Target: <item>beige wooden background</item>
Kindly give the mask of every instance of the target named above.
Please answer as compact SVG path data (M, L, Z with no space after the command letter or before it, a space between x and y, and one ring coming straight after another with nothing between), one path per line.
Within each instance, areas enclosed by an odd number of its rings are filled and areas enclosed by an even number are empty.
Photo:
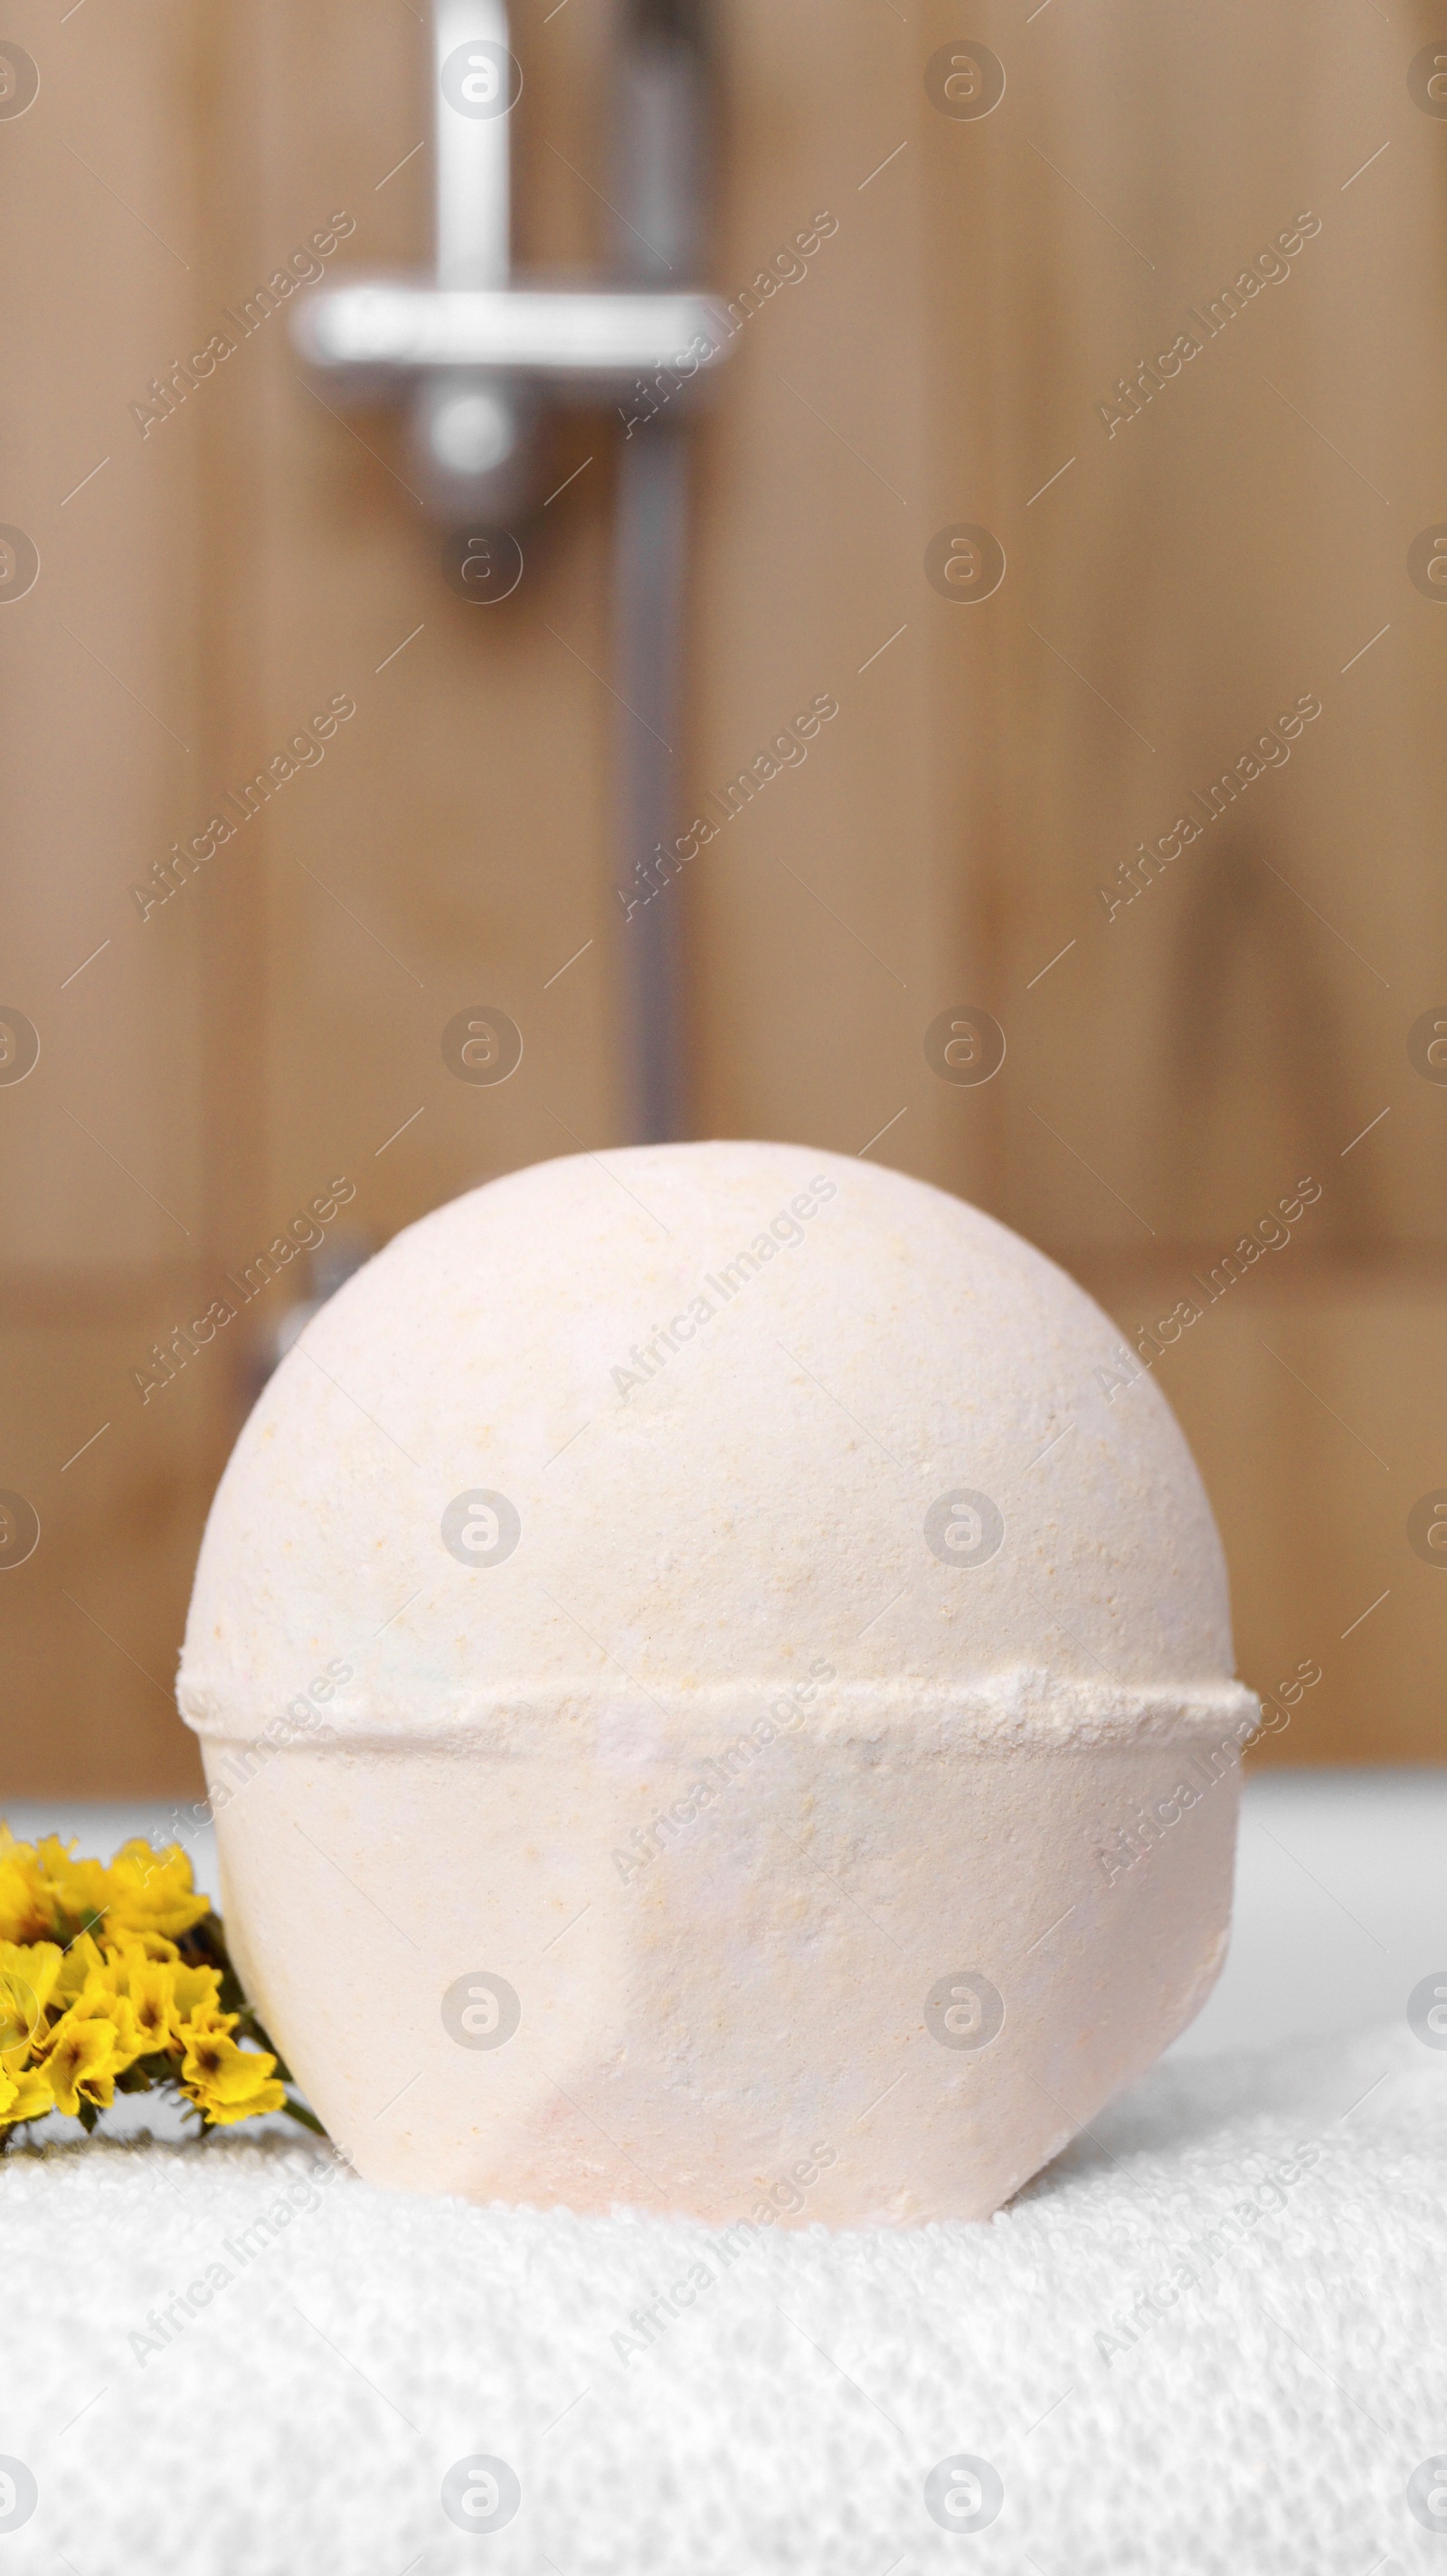
M1322 1188L1291 1240L1181 1337L1158 1370L1205 1467L1231 1554L1243 1672L1263 1688L1308 1657L1323 1673L1272 1752L1280 1759L1440 1759L1446 1585L1405 1544L1409 1506L1447 1478L1443 1420L1443 1092L1411 1069L1406 1031L1445 991L1440 692L1447 616L1406 577L1411 538L1447 514L1440 444L1446 124L1414 103L1407 70L1435 26L1416 0L1116 6L741 0L721 13L722 138L714 284L732 294L821 212L839 228L749 324L700 439L685 796L726 780L820 691L840 714L683 881L697 1038L692 1132L795 1136L889 1160L977 1198L1069 1265L1134 1335L1306 1174ZM34 107L0 124L7 350L0 513L40 547L40 581L0 615L8 741L3 992L42 1032L36 1072L0 1093L0 1480L39 1511L41 1546L0 1582L0 1790L150 1794L195 1776L170 1689L201 1517L290 1290L281 1282L145 1404L129 1372L334 1177L356 1183L345 1220L374 1244L442 1197L534 1157L623 1140L620 919L609 830L610 425L577 424L515 601L480 615L447 591L393 423L328 414L272 317L144 438L128 407L334 213L357 227L327 265L426 262L430 172L423 24L406 0L90 1L65 13L24 0L7 23L42 71ZM599 0L518 11L521 257L586 267L606 242L608 9ZM144 922L128 888L337 693L357 712L224 855ZM1196 849L1109 921L1096 889L1301 693L1323 713ZM1228 326L1112 438L1095 407L1305 209L1321 228ZM456 1084L438 1050L452 1012L486 998L525 1028L524 1067L496 1092ZM923 1030L956 1003L992 1010L1010 1045L993 1083L956 1090L927 1069ZM989 527L1008 559L1000 590L976 607L940 597L923 570L929 539L959 521ZM957 120L931 103L925 68L956 38L989 46L1008 78L989 116Z

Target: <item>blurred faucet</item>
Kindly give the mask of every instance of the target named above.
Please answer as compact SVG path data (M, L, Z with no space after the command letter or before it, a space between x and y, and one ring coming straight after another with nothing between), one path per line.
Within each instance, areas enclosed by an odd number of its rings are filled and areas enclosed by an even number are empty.
M619 454L614 559L614 655L618 692L631 716L617 725L614 786L619 850L633 861L633 879L653 888L626 920L623 963L630 1024L634 1134L642 1141L673 1139L689 1132L686 964L683 897L659 859L679 830L680 765L666 747L679 744L683 719L690 480L689 418L670 395L651 418L631 430ZM704 0L625 0L616 75L615 158L610 192L616 210L615 261L620 273L654 285L669 275L687 275L701 257L711 178L711 90Z
M511 110L521 85L510 49L506 0L433 0L432 33L435 113L435 243L437 284L444 289L506 289L511 275ZM523 380L495 369L459 369L423 375L413 402L413 450L435 506L502 523L523 515L534 499L543 457L538 433L540 405Z
M519 277L512 266L510 127L524 75L510 47L505 0L433 0L431 32L436 154L435 275L330 280L294 306L292 329L300 353L356 400L396 399L407 407L419 478L429 505L465 538L467 563L481 567L472 597L485 606L496 553L487 532L513 529L543 494L550 417L561 404L628 405L628 432L621 445L615 547L617 881L652 886L620 923L632 1132L640 1141L676 1136L686 1130L682 897L656 859L677 834L688 511L687 423L703 382L727 353L734 325L702 290L682 284L700 259L707 188L709 89L704 0L619 0L609 188L617 218L608 282L582 286Z
M398 276L332 281L297 301L291 326L300 354L358 401L399 398L409 407L415 453L429 504L452 525L514 525L537 502L546 466L548 414L561 404L616 403L642 379L656 377L692 349L688 376L693 386L726 354L729 325L706 294L676 282L687 267L655 264L614 284L577 286L518 276L511 259L511 117L522 88L522 69L510 48L505 0L433 0L431 31L436 189L434 276L425 280Z
M245 1397L249 1407L317 1311L381 1248L367 1231L343 1227L308 1254L308 1285L306 1295L293 1297L277 1314L248 1355L245 1372Z
M435 152L435 235L438 284L449 287L506 286L510 272L510 113L518 92L517 69L508 45L508 18L505 0L434 0L432 15L434 81L437 106ZM448 118L440 113L444 99L458 110Z

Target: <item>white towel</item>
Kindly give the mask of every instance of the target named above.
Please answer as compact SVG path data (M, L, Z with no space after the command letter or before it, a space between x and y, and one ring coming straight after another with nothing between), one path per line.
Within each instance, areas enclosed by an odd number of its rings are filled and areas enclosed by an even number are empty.
M0 2576L427 2576L464 2567L515 2576L880 2576L949 2569L1016 2576L1367 2576L1374 2570L1446 2570L1447 2421L1447 2057L1399 2027L1286 2053L1160 2067L991 2223L855 2232L746 2226L731 2232L620 2213L603 2220L378 2193L304 2143L217 2138L200 2148L92 2143L9 2157L0 2167L4 2278L0 2464Z

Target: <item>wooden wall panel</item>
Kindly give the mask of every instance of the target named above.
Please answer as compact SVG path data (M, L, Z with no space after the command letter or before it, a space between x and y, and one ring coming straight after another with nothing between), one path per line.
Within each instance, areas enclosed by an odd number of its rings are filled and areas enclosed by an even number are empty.
M343 1168L360 1184L351 1218L378 1243L426 1207L506 1168L617 1135L621 1104L613 1016L608 778L614 707L608 692L608 440L592 436L568 462L601 452L528 535L519 591L495 610L459 602L440 575L443 534L403 486L416 481L400 419L386 413L334 419L305 387L281 336L268 343L267 487L257 653L264 695L263 741L282 740L301 712L345 689L358 706L317 770L266 814L265 872L270 990L264 1077L272 1195L298 1201ZM404 12L379 13L359 46L351 6L296 17L279 8L265 14L267 180L258 214L272 242L300 239L333 206L357 210L357 228L332 265L424 267L431 255L430 142L393 180L385 177L430 127L419 32ZM515 30L526 79L516 147L521 189L517 256L581 266L594 254L587 185L572 171L581 62L531 14ZM504 1087L471 1089L445 1070L440 1037L457 1010L474 1001L501 1005L524 1032L523 1064ZM337 99L323 151L324 179L307 147L321 96Z
M0 121L0 182L5 202L3 520L26 530L40 553L36 586L0 611L0 680L7 732L4 993L40 1030L40 1060L24 1083L0 1086L0 1320L3 1324L0 1484L25 1495L41 1521L41 1545L0 1580L0 1746L14 1787L148 1790L186 1763L167 1701L198 1519L230 1404L217 1370L144 1407L129 1379L156 1335L185 1313L206 1259L200 960L194 925L165 942L129 896L181 825L203 764L205 690L194 647L199 594L197 463L176 442L144 441L127 408L191 334L204 262L197 220L196 58L192 12L166 7L75 16L20 6L5 31L39 65L40 93L25 114Z
M1411 1068L1406 1032L1447 989L1437 692L1447 619L1406 575L1411 538L1440 518L1443 123L1413 103L1407 66L1433 32L1426 6L1194 10L1133 0L1106 16L983 0L968 24L1007 74L988 116L943 114L938 53L961 39L955 11L740 2L719 13L721 113L714 285L732 297L778 261L693 449L698 508L679 803L685 817L822 695L839 709L668 892L685 916L695 1018L694 1131L795 1136L892 1161L978 1199L1076 1270L1132 1336L1307 1172L1323 1187L1292 1239L1162 1353L1159 1374L1200 1454L1227 1535L1247 1677L1314 1654L1324 1680L1275 1749L1280 1758L1440 1757L1443 1584L1404 1542L1409 1505L1447 1476L1440 1446L1444 1093ZM1 517L36 536L42 579L0 618L9 733L6 1001L42 1027L36 1073L0 1091L2 1485L34 1497L45 1545L0 1584L0 1761L15 1790L165 1790L195 1771L166 1703L203 1508L294 1288L281 1281L145 1402L131 1370L333 1177L356 1182L345 1223L371 1243L491 1173L626 1132L620 1029L628 931L613 892L610 559L615 424L575 423L516 599L479 613L446 590L395 419L331 416L302 383L277 316L158 419L128 408L334 211L356 220L330 265L426 264L431 182L423 22L408 6L128 4L11 19L43 75L35 107L0 126L9 239ZM608 256L610 0L517 11L520 257L588 269ZM129 889L317 709L345 690L357 712L231 847L143 920ZM1160 879L1108 918L1098 888L1298 695L1323 712ZM1307 207L1322 228L1114 437L1095 406ZM495 1092L452 1080L440 1030L470 1000L498 1002L525 1030L523 1067ZM926 1063L924 1031L962 1003L996 1015L1009 1051L989 1084L947 1086ZM978 607L931 586L930 543L962 522L999 538L1006 576Z
M1411 1552L1404 1527L1411 1503L1443 1483L1441 1412L1435 1389L1444 1324L1438 1257L1359 1260L1294 1251L1267 1260L1151 1365L1194 1450L1215 1505L1229 1559L1240 1667L1253 1686L1267 1692L1304 1657L1319 1664L1322 1680L1296 1708L1289 1731L1263 1740L1262 1754L1276 1761L1440 1760L1443 1601L1438 1569ZM1076 1273L1130 1334L1143 1319L1170 1314L1190 1265L1189 1247L1165 1257L1085 1257Z
M888 9L852 12L847 30L820 0L791 11L749 5L728 13L727 177L716 276L731 297L770 268L795 271L740 330L716 421L706 434L705 518L697 577L696 781L717 791L819 694L839 705L802 765L784 770L708 850L687 887L700 1005L699 1131L796 1137L856 1153L880 1133L883 1159L920 1172L937 1168L942 1103L925 1074L917 1037L935 999L953 999L940 950L954 930L954 897L942 885L932 794L927 591L922 602L918 560L928 532L924 485L929 379L917 48ZM802 258L788 248L823 215L838 228Z
M1408 1030L1447 985L1447 895L1433 859L1447 745L1434 714L1447 621L1407 577L1411 539L1441 514L1443 125L1413 104L1407 71L1433 31L1430 11L1256 11L1228 5L1207 13L1129 7L1101 16L984 7L971 23L1008 67L1007 94L988 120L935 123L930 139L935 346L953 352L936 453L954 469L955 515L989 523L1011 560L1001 592L940 637L939 732L951 837L990 924L974 990L1008 1028L1011 1053L988 1092L963 1095L949 1177L968 1190L986 1153L988 1203L1092 1285L1132 1338L1309 1174L1321 1190L1290 1243L1162 1353L1160 1374L1204 1463L1229 1546L1243 1671L1268 1686L1278 1657L1316 1654L1328 1678L1274 1750L1276 1758L1441 1758L1444 1587L1406 1545L1409 1506L1443 1478L1443 1096L1410 1067ZM1209 826L1190 799L1304 694L1322 709ZM1299 245L1214 333L1191 316L1284 231ZM1118 869L1185 810L1202 834L1126 900ZM1131 411L1112 387L1188 328L1199 345ZM1391 1598L1347 1639L1342 1634L1388 1586ZM947 705L983 717L952 736Z

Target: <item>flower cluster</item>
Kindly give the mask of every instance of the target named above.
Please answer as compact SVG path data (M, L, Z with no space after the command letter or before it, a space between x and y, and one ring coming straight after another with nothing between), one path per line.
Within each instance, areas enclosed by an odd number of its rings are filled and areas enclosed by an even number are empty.
M127 1842L110 1865L77 1857L53 1835L32 1846L17 1841L0 1821L0 2146L11 2142L19 2125L61 2111L91 2131L117 2094L170 2087L208 2129L281 2110L316 2129L314 2116L289 2095L290 2078L244 2000L208 1898L194 1890L189 1862L178 1844L158 1853L142 1840Z

